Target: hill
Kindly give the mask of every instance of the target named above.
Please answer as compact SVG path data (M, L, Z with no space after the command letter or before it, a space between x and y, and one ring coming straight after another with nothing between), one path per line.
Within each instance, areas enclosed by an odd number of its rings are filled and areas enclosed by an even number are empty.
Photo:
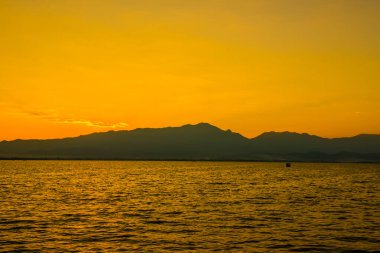
M201 123L194 125L185 125L180 127L152 128L95 133L72 138L41 140L26 140L4 141L0 142L0 159L108 159L137 160L249 160L282 161L286 160L307 161L370 162L380 162L380 135L360 135L353 137L328 139L312 135L287 132L267 132L251 140L229 130L225 131L206 123Z

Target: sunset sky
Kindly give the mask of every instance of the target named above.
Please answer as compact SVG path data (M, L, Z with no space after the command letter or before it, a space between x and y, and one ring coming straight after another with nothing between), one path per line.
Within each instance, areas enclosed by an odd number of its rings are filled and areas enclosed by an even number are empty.
M380 133L380 1L375 0L147 0L0 0L0 140L65 137L102 131L154 127L175 126L205 122L252 137L266 131L285 131L306 132L326 137L352 136L361 133Z

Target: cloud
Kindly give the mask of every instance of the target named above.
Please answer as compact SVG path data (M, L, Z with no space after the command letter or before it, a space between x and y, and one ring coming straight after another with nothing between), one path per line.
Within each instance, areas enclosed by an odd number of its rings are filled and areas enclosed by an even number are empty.
M100 121L95 121L84 119L67 118L60 116L59 115L56 111L52 110L51 110L47 112L36 111L32 111L28 110L29 111L22 111L23 114L26 114L30 116L35 117L52 122L64 124L74 124L83 125L91 127L104 128L124 128L128 126L128 124L124 122L120 122L112 123Z
M63 120L59 120L57 119L53 121L58 123L73 124L77 124L89 126L93 127L108 128L123 128L128 126L128 124L123 122L113 123L114 124L107 123L100 121L81 120L71 119Z
M21 112L24 114L26 114L30 116L46 119L53 119L58 117L58 113L52 110L45 112L37 111L25 110Z

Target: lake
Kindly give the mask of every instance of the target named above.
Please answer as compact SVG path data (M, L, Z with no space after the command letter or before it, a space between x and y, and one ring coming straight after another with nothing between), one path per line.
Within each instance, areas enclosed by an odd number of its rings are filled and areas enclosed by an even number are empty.
M291 168L285 168L284 163L194 162L114 161L0 161L0 251L36 252L40 251L91 252L97 251L112 252L124 251L151 252L372 252L380 249L380 164L338 164L294 163Z

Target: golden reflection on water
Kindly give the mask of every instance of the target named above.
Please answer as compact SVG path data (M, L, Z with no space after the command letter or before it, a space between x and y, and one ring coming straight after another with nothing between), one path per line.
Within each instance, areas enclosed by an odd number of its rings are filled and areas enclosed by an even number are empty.
M295 164L290 169L279 163L183 162L118 162L96 161L0 161L0 249L7 251L36 251L40 250L65 251L116 251L163 252L182 251L275 252L303 251L307 252L360 250L367 251L379 249L380 164Z

